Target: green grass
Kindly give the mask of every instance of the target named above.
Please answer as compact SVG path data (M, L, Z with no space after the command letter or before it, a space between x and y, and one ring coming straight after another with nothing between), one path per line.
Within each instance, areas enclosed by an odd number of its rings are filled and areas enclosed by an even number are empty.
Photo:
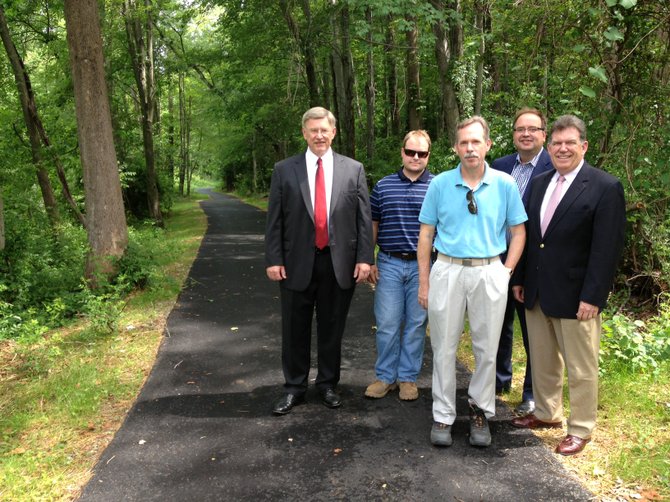
M98 456L120 425L152 366L167 315L172 307L197 251L206 226L206 220L195 198L176 200L165 230L144 229L143 242L150 242L153 249L152 260L158 267L147 289L133 293L123 302L117 330L109 334L102 333L85 320L50 332L36 343L3 342L0 349L0 500L73 500L87 479Z
M670 382L667 377L670 372L670 362L665 361L658 376L631 373L624 367L611 366L610 371L600 378L598 422L593 440L581 454L573 457L555 456L571 471L577 473L580 479L596 496L596 500L670 500ZM515 326L513 356L513 384L511 393L503 395L501 399L513 407L520 402L525 368L525 355L518 321ZM468 333L462 336L457 357L471 369L475 366ZM552 449L566 432L564 430L537 433ZM565 411L569 414L569 402L566 388L564 397Z

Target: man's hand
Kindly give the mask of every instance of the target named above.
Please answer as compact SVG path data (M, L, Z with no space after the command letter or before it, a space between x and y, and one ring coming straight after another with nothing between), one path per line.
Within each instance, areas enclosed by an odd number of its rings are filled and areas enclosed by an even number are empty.
M418 290L418 301L421 306L425 309L427 309L428 305L428 292L429 288L428 284L422 284L421 281Z
M524 303L524 290L523 286L515 285L517 286L512 286L512 290L514 298L520 303Z
M286 279L286 272L284 266L271 266L266 268L266 273L269 279L273 281L278 281Z
M598 307L587 303L583 301L580 301L578 311L576 315L577 319L583 321L592 319L598 316L599 311Z
M356 263L353 276L356 280L356 284L357 283L365 282L367 280L370 273L371 266L367 263Z
M370 273L368 277L368 282L372 284L376 285L378 281L379 275L378 267L375 265L371 265L370 269Z

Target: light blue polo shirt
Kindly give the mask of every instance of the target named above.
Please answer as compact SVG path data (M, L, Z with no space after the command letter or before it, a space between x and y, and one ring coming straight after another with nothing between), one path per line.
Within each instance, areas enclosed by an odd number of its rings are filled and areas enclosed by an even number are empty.
M473 215L469 211L466 197L469 187L464 183L461 173L460 164L454 169L441 173L434 178L428 188L419 217L419 222L436 227L437 233L434 243L435 248L443 254L458 258L484 258L497 256L506 251L506 228L526 222L527 217L516 182L509 174L490 168L487 162L484 175L479 185L473 192L479 213Z

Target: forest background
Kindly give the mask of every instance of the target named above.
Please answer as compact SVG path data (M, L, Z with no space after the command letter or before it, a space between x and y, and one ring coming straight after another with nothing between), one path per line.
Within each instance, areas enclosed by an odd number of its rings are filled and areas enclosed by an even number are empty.
M0 33L6 55L0 61L0 339L29 345L84 316L102 330L113 330L124 294L155 284L157 244L176 204L190 193L194 175L216 180L222 189L264 198L275 161L304 150L299 118L308 107L319 105L331 109L339 120L335 150L363 161L371 184L400 167L399 147L406 131L424 127L433 139L430 169L436 173L455 167L457 158L451 149L458 120L481 113L490 122L493 145L488 160L513 152L511 119L521 106L539 107L551 119L570 112L586 120L589 142L588 161L618 177L624 185L628 207L627 243L605 320L602 347L602 371L654 376L663 375L670 357L670 255L668 202L670 190L670 1L656 0L187 0L1 0ZM668 485L667 458L661 477L660 484Z

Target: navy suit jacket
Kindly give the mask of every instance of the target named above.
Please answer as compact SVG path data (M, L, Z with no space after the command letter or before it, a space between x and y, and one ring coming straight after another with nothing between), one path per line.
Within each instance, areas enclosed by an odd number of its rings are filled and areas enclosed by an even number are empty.
M531 175L531 180L540 174L553 169L550 157L546 149L543 148L537 163ZM493 161L492 166L495 169L511 174L517 158L517 152L497 159ZM531 189L531 184L530 181L522 197L523 202L525 207L527 207Z
M558 205L543 237L540 228L540 211L543 199L555 170L544 173L532 180L532 190L527 209L528 214L526 247L521 261L512 279L512 285L524 285L524 301L526 309L532 309L538 300L544 314L551 317L575 319L580 300L604 309L613 282L617 265L623 249L626 220L624 193L622 185L617 178L585 162Z
M265 238L266 250L265 260L266 267L280 265L285 267L287 277L282 286L295 291L303 291L310 284L315 254L315 233L314 216L308 179L305 153L278 162L274 167L269 198ZM333 177L329 218L329 246L335 275L338 285L345 290L355 285L353 275L356 263L374 263L374 251L369 194L364 170L361 163L333 152Z

